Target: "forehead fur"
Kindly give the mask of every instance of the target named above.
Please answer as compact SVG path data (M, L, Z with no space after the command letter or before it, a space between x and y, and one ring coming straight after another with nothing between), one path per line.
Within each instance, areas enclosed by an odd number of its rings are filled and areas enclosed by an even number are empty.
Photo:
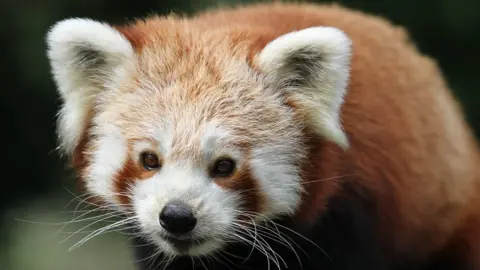
M120 29L136 47L137 58L137 70L126 84L122 84L119 89L104 93L100 107L103 115L110 121L113 116L129 139L162 139L168 144L166 148L180 156L198 149L206 137L217 135L212 130L220 132L229 132L229 140L239 146L264 142L268 138L275 137L285 139L302 129L290 119L295 116L292 111L281 105L284 100L276 91L268 88L263 77L252 67L249 57L261 41L248 39L248 31L229 31L229 35L223 35L221 29L207 34L181 20L175 21L167 18L138 23L134 26Z

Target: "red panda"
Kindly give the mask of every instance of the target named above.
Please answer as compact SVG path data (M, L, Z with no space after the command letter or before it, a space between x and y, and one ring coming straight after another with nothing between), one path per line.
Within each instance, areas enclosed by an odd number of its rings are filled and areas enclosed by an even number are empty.
M269 3L203 11L193 16L155 16L124 25L113 25L89 19L77 18L63 20L54 25L47 34L48 54L54 79L63 102L58 119L59 148L68 156L86 190L107 207L127 216L141 246L136 249L140 269L147 269L147 261L157 260L159 269L410 269L480 269L480 157L476 141L436 63L418 51L405 30L381 18L335 5Z

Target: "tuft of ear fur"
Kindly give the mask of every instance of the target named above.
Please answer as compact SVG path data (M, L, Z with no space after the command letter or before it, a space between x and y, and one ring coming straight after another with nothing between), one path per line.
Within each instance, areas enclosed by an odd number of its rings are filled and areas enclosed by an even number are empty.
M63 104L58 116L58 134L60 141L60 148L68 154L71 155L78 144L86 127L89 115L94 105L95 96L121 77L125 75L129 68L133 67L134 55L134 50L128 40L123 35L108 24L89 19L73 18L57 22L49 31L47 35L48 56L53 76L57 86L57 90L62 98Z
M351 39L341 30L331 27L312 27L297 31L288 33L281 36L268 43L258 55L255 60L259 68L266 75L273 87L280 90L297 105L300 110L308 117L309 126L320 135L344 148L348 148L348 140L340 122L340 111L348 86L351 56Z

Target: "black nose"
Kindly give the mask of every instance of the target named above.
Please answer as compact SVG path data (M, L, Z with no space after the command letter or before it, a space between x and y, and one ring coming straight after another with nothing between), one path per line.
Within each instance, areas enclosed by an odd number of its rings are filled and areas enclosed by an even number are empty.
M193 230L196 225L197 221L191 210L189 206L179 201L174 201L167 203L162 210L159 216L160 223L163 228L169 232L175 234L182 234L187 233Z

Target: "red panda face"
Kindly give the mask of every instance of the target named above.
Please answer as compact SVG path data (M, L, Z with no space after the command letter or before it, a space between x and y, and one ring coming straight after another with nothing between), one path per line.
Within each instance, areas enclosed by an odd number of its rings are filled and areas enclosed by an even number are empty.
M143 34L145 41L141 48L137 47L122 33L105 24L81 19L73 19L58 23L49 33L49 55L54 76L64 103L59 119L59 133L62 149L71 156L79 155L84 162L77 169L88 191L116 210L127 214L143 236L157 245L162 252L171 255L187 254L193 256L208 255L231 241L242 241L241 230L255 222L295 213L302 197L301 164L305 163L308 151L304 131L308 128L342 146L348 145L338 119L338 110L342 101L348 73L349 40L342 32L332 28L313 28L285 35L270 42L249 61L248 57L252 52L247 40L240 42L214 36L206 37L179 26L163 32Z
M303 126L295 120L293 110L282 104L283 98L262 87L262 81L253 74L245 63L239 63L237 68L246 75L240 80L223 85L217 84L206 85L199 93L192 92L191 79L185 82L157 83L157 79L164 82L163 77L149 78L147 74L137 75L140 83L126 86L131 90L117 91L100 95L105 102L97 106L98 113L92 119L94 128L88 132L93 137L87 150L91 164L85 170L88 175L84 179L90 192L127 211L133 211L144 234L166 252L187 252L191 255L203 255L220 246L232 237L231 233L248 222L253 218L256 222L265 217L293 213L300 199L301 186L298 166L305 155L305 148L300 140ZM161 218L161 214L173 203L185 209L190 219L173 216ZM185 226L190 220L194 225L177 234L171 232L168 223L181 223L177 226ZM179 241L190 242L194 239L204 243L184 251ZM206 75L192 73L192 79ZM182 240L169 240L175 236Z
M175 248L175 241L167 241L174 235L182 239L204 239L205 245L193 246L188 251L189 255L203 254L221 245L238 226L242 226L253 217L257 221L263 217L293 213L300 199L301 186L298 166L304 156L304 148L300 139L302 126L295 121L293 111L282 104L278 96L265 94L265 90L254 84L225 87L213 86L209 91L194 98L190 97L187 88L179 83L162 87L154 84L148 79L151 89L147 84L131 93L117 93L105 99L107 103L97 107L99 111L93 122L92 139L88 148L90 164L85 170L88 174L84 179L90 192L95 194L126 211L133 211L145 235L160 246L164 251L181 252ZM173 203L181 205L190 213L193 226L177 235L169 233L168 223L183 218L173 216L162 219L161 213ZM185 226L189 219L177 226ZM138 96L140 91L148 94Z

